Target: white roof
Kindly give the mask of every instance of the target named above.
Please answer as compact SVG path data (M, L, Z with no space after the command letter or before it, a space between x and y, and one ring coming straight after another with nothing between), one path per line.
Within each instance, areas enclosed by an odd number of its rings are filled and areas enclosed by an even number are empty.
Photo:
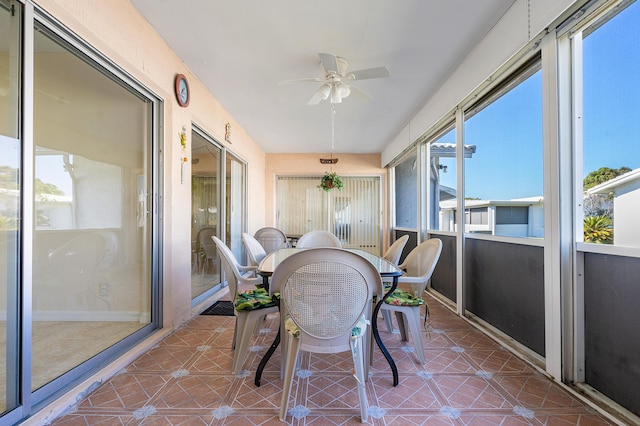
M465 208L472 208L494 206L529 206L535 204L543 204L543 196L537 196L535 197L531 197L506 200L465 200ZM440 208L447 209L457 209L457 200L453 199L440 202Z
M640 179L640 167L617 177L595 186L585 191L589 194L595 194L608 193L614 191L618 187L629 184L636 181L636 180Z

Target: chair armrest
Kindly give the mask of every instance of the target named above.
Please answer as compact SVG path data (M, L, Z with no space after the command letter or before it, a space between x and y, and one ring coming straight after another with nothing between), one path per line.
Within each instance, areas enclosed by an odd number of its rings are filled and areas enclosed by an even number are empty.
M242 265L238 265L238 270L242 272L247 272L247 271L251 272L255 272L257 270L257 266L253 265L248 265L246 266Z
M426 280L422 277L412 277L403 275L403 276L398 277L398 283L399 283L420 284L425 282Z

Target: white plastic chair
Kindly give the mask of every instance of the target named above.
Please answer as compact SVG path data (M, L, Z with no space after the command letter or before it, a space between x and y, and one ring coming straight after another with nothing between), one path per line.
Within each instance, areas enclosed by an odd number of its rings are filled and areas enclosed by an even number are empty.
M247 250L249 261L252 266L258 266L262 260L266 257L267 254L263 246L254 237L247 233L242 233L242 240Z
M389 296L380 307L384 318L385 312L395 312L402 341L408 341L407 327L411 334L416 355L422 364L426 363L424 352L420 316L421 307L424 303L421 299L437 263L442 249L442 242L437 237L421 243L410 252L399 268L406 271L406 274L398 278L398 284L407 284L409 288L406 292L397 289L395 294L401 297ZM417 303L419 298L421 303L413 305L395 303L403 303L404 298L411 299L410 302Z
M266 253L268 254L279 249L287 246L287 238L283 231L279 229L272 227L264 227L255 232L254 238L262 245Z
M236 321L232 346L235 351L232 369L233 374L239 374L241 370L248 353L249 343L258 325L267 314L278 312L278 307L275 303L271 306L260 307L250 310L238 310L236 306L236 301L239 291L239 285L252 285L246 292L253 292L256 297L262 296L254 293L261 291L255 288L255 284L262 284L262 278L258 277L254 278L248 278L241 273L241 269L252 269L247 267L240 265L231 251L221 240L214 236L213 239L220 255L221 261L229 288L229 293L232 299Z
M298 241L296 245L297 248L312 248L327 247L342 248L342 245L339 239L335 235L328 231L322 230L315 230L306 233L301 236Z
M281 333L285 344L281 347L285 369L282 397L279 418L283 421L286 417L294 370L300 350L317 353L336 353L348 351L352 353L360 403L361 421L366 422L368 417L367 411L368 407L365 383L365 358L371 339L365 324L371 319L372 295L382 292L382 283L379 273L370 262L354 253L333 248L316 248L299 252L285 259L276 269L273 275L271 287L273 292L281 292Z
M398 265L402 252L409 238L408 234L403 236L397 239L387 250L382 257L395 265Z
M403 236L397 239L387 250L384 254L383 258L397 266L403 250L409 238L408 234ZM385 322L387 329L389 333L393 333L394 329L390 313L389 311L382 311L383 318Z

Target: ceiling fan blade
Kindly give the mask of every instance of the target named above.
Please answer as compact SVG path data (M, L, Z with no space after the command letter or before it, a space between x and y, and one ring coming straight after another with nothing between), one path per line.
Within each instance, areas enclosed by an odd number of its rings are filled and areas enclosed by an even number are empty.
M331 87L327 84L324 84L317 90L309 100L306 105L315 105L319 104L323 100L327 99L331 91Z
M323 78L301 78L303 79L298 79L286 80L278 82L279 85L283 85L292 84L300 82L322 82L326 80Z
M337 58L335 55L323 53L318 53L318 57L319 57L325 70L327 73L332 72L338 73L338 67Z
M378 67L374 68L370 68L348 72L345 77L349 80L358 80L378 78L382 78L389 77L389 70L385 67Z
M350 94L355 96L356 97L367 100L371 98L371 95L370 95L361 89L355 86L351 85L349 85L350 90Z

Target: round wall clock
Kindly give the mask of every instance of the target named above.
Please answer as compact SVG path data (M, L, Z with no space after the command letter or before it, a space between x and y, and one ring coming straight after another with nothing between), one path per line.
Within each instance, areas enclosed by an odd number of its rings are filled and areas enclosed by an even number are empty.
M190 92L188 83L186 77L182 74L178 74L175 79L175 91L176 97L178 102L181 107L188 107L190 100Z

